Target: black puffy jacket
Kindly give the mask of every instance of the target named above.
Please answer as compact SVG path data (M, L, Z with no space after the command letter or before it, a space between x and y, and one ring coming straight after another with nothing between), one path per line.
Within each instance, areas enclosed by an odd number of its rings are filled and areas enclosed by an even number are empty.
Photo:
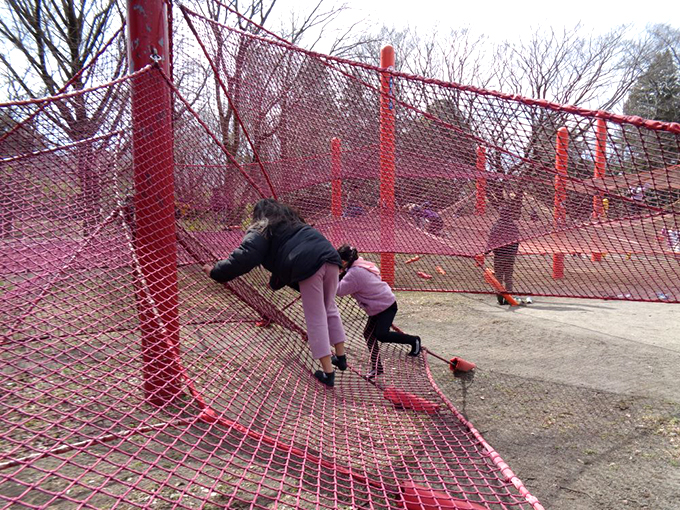
M259 265L271 272L270 286L276 291L286 285L297 287L297 283L312 276L327 262L341 267L342 263L337 251L327 239L317 230L306 224L291 225L281 224L272 228L271 234L267 237L253 230L247 232L240 246L234 250L226 260L219 261L211 271L210 277L219 282L228 282L250 271Z

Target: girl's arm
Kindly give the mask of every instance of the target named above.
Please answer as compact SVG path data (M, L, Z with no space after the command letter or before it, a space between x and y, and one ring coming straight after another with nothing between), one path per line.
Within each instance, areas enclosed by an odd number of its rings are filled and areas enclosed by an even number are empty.
M218 282L225 283L247 273L259 265L263 262L268 249L268 240L258 233L251 232L246 234L240 246L233 251L227 259L217 262L210 272L209 276Z
M354 293L361 289L361 280L359 276L359 271L354 270L351 268L347 270L345 276L339 281L337 290L336 295L340 297L346 296Z

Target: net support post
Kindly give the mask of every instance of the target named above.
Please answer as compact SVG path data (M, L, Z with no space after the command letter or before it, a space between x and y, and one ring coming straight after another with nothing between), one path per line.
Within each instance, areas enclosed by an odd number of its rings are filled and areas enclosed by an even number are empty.
M391 286L394 286L395 277L394 246L395 210L394 190L395 186L395 113L394 90L394 76L390 73L394 69L395 59L395 51L391 45L386 45L381 50L380 58L381 76L380 123L380 221L381 257L381 271L382 279Z
M597 119L596 128L596 139L594 161L594 177L595 181L604 179L606 170L606 149L607 129L605 119ZM597 221L604 216L604 205L603 201L604 197L602 192L597 192L593 197L593 211L592 213L593 221ZM598 252L591 253L591 260L594 262L600 262L602 259L602 254Z
M487 180L485 175L486 169L486 148L482 146L478 146L476 150L476 168L478 175L476 182L476 197L475 212L479 215L484 215L486 210L486 192Z
M556 154L555 167L556 173L554 183L554 199L553 224L555 232L557 232L564 227L566 220L566 182L568 175L567 171L568 159L568 132L566 127L562 127L557 131L556 142ZM564 277L564 253L553 253L552 275L553 279L560 279Z
M131 84L132 124L132 143L134 176L135 252L140 273L135 286L141 333L143 385L146 401L156 405L162 405L175 399L181 393L181 367L179 361L179 329L178 306L177 249L174 196L174 175L171 91L165 79L156 68L135 77ZM169 34L167 4L166 0L128 0L128 40L130 71L135 72L150 64L155 64L169 76Z
M342 170L341 147L341 141L338 137L331 138L331 176L332 180L331 189L331 213L333 218L340 218L342 214Z
M487 181L485 173L486 171L486 147L482 146L478 146L476 150L476 170L478 174L476 181L476 196L475 211L477 215L482 216L486 213L486 193ZM485 259L485 254L480 254L475 257L478 264L483 264Z

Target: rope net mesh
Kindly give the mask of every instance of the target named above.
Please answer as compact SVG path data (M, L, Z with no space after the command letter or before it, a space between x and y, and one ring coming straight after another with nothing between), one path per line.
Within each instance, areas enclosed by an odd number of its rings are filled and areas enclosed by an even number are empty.
M336 245L349 242L378 262L380 253L395 253L395 288L493 293L483 276L481 255L510 242L520 242L515 272L516 293L680 302L677 247L671 234L677 231L679 126L587 112L399 74L303 51L277 40L239 32L185 10L174 17L175 31L188 37L174 52L175 82L154 65L102 85L39 101L1 105L5 132L0 137L1 277L0 507L42 508L57 504L86 508L211 508L385 508L538 509L542 507L500 457L434 384L426 354L413 359L403 346L382 345L381 356L386 373L373 383L361 377L371 366L362 335L366 316L348 299L339 300L346 330L351 369L337 377L335 390L326 389L310 376L317 366L306 345L304 317L298 295L291 290L270 291L261 269L223 287L208 280L200 266L227 256L240 241L254 202L271 194L296 207ZM133 126L132 104L135 82L156 78L174 98L172 180L162 177L162 163L152 164L159 148L142 140L168 120L151 113L144 134ZM490 245L488 234L503 208L520 202L517 237ZM597 118L606 119L604 174L593 178ZM557 132L567 126L566 171L555 170ZM386 138L380 100L394 115L394 142ZM137 97L139 111L156 111L160 95ZM171 239L162 261L149 257L155 242ZM134 175L133 152L151 162L143 175ZM555 255L567 255L562 276L554 277ZM99 122L88 122L103 103L110 113ZM391 83L391 97L381 94L381 80ZM394 161L394 179L385 171L385 160ZM169 263L177 271L159 278ZM174 204L162 200L174 192Z
M380 119L381 69L299 50L282 42L245 35L184 10L199 43L176 55L176 61L194 59L202 52L218 73L221 107L239 135L230 132L226 148L240 156L240 165L266 195L275 190L278 197L298 207L306 218L336 243L349 242L363 252L396 252L395 288L481 292L493 290L481 275L479 254L489 253L486 264L492 266L491 250L506 244L520 243L514 270L514 292L524 294L678 302L678 232L677 215L680 184L678 125L614 116L394 73L389 75L390 107L394 117L393 143ZM212 195L213 206L245 212L253 197L242 198L236 188ZM505 209L513 215L516 230L500 224L499 235L489 237L494 224L501 220ZM557 147L560 127L568 130L561 151ZM416 253L422 259L408 266L402 265ZM199 179L200 170L191 166L192 178ZM189 79L183 93L192 98ZM563 160L562 170L556 170L557 158ZM393 198L380 195L393 188ZM393 176L384 168L393 162Z
M346 372L333 390L324 389L309 375L316 366L306 346L304 317L295 291L268 291L264 272L258 270L224 288L206 279L200 265L226 255L239 243L243 231L219 229L213 208L201 209L201 195L186 210L187 193L173 205L177 240L179 344L172 344L171 325L149 287L154 268L139 256L147 246L140 223L145 202L133 200L132 121L126 112L115 125L76 142L54 128L53 119L72 104L98 104L105 95L131 98L131 79L36 104L6 106L31 122L16 125L3 140L3 203L11 224L2 240L2 358L0 500L3 507L43 508L58 504L95 508L165 506L182 508L215 507L306 508L399 507L422 498L409 483L446 494L446 501L475 501L483 507L532 508L507 467L499 466L494 452L432 385L424 359L409 358L403 348L383 348L384 377L373 385L360 376L371 366L361 336L365 317L348 299L342 302L344 321L352 339L353 372ZM193 145L207 144L198 119L175 130L180 145L182 133L194 133ZM399 409L393 400L401 389L421 398L420 409ZM217 165L212 176L200 175L207 184L224 176L224 167ZM252 187L241 187L242 200L258 198ZM160 73L148 67L133 79ZM195 183L185 191L202 189Z

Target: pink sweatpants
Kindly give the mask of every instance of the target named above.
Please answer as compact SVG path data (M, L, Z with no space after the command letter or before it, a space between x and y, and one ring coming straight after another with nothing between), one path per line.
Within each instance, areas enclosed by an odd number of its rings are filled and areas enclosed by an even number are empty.
M339 277L339 266L327 262L311 277L299 282L304 314L307 327L308 339L311 352L314 359L319 359L325 356L331 355L331 346L346 341L344 330L335 300Z

